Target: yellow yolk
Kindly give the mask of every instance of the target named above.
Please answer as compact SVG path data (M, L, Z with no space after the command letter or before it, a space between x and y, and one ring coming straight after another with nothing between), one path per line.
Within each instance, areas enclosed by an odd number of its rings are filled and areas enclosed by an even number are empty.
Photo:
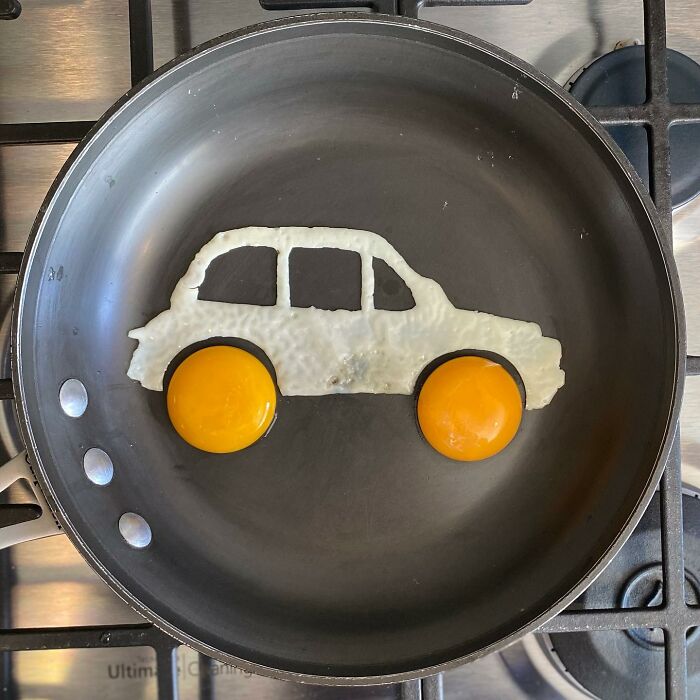
M485 459L501 451L514 437L519 427L522 415L522 402L519 390L513 378L501 365L481 357L463 356L448 361L437 367L428 377L421 388L417 405L418 420L424 437L435 450L454 460L469 461Z
M215 346L202 349L187 357L174 372L167 390L167 406L170 419L178 434L188 443L206 452L225 453L240 450L252 444L265 434L275 416L276 402L275 386L269 371L257 358L242 349L228 346Z

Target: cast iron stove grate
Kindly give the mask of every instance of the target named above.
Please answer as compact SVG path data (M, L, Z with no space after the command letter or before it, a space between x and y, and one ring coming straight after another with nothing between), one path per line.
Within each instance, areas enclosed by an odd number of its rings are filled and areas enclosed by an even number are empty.
M567 610L544 625L540 631L549 633L623 630L654 628L664 631L666 694L669 700L686 700L688 682L686 635L689 629L700 626L700 608L688 606L685 599L680 441L678 433L661 482L661 514L663 601L661 606L636 609ZM670 125L700 123L700 104L670 103L666 56L666 20L664 0L643 0L647 95L644 105L592 107L590 112L605 126L644 126L649 142L649 166L651 194L661 217L668 240L672 242L671 160L669 133ZM176 657L178 643L150 624L131 625L55 628L3 629L0 634L2 697L10 699L13 695L9 657L12 652L31 650L149 646L156 653L158 700L178 700ZM439 6L527 4L531 0L261 0L261 6L271 10L289 9L366 7L379 12L415 17L422 6ZM0 124L0 145L32 145L78 142L94 124L89 121L71 121L12 124ZM153 72L153 37L150 0L129 0L131 83L135 84ZM442 679L436 677L402 684L400 695L406 700L439 700L442 696ZM210 660L200 655L199 695L202 700L213 697L212 673L208 672ZM1 252L0 257L0 274L18 274L22 259L22 252ZM8 567L0 561L0 578L3 594L0 598L0 614L7 619L9 606ZM0 4L0 18L9 19L19 16L20 4L14 1ZM12 400L13 394L11 378L1 378L0 383L0 400ZM687 375L700 375L700 357L688 356L686 366Z

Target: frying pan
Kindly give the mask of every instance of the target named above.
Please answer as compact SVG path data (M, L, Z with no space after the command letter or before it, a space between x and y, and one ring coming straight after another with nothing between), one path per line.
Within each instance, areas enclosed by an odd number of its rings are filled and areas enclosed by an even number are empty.
M69 159L39 212L22 266L14 310L13 378L21 426L40 499L43 492L60 526L107 583L139 612L182 641L221 660L274 677L331 684L359 684L415 678L465 662L510 643L564 608L592 581L628 537L651 497L665 463L678 415L685 350L681 302L676 272L657 217L635 174L600 126L558 86L526 64L477 39L425 22L380 16L330 14L270 22L210 41L162 68L112 107ZM517 439L497 457L467 465L447 460L424 444L415 425L414 396L360 395L279 398L277 423L267 437L239 454L202 453L181 441L169 425L163 393L146 390L125 375L135 344L126 334L169 306L169 296L198 249L217 231L246 226L346 226L383 235L416 271L439 282L455 306L536 322L562 345L566 384L545 409L526 411ZM102 487L85 477L84 454L96 446L110 457L114 476ZM4 544L56 531L47 508L40 519L4 531ZM78 418L68 388L84 386L88 407ZM28 472L20 456L3 471L3 484ZM124 514L132 528L132 547L119 531Z

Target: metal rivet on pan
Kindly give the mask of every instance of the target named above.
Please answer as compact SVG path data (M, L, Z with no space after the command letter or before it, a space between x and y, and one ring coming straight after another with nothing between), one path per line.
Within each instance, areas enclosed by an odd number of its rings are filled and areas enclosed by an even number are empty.
M104 486L110 483L113 477L114 469L112 461L108 454L99 448L89 448L85 454L83 460L83 464L86 475L91 482L100 486Z
M152 537L152 533L149 525L143 517L133 512L127 512L122 515L119 520L119 531L126 542L133 547L140 549L144 548L150 544Z
M65 414L71 417L76 418L83 415L87 407L88 401L88 397L86 389L82 382L77 379L72 378L65 381L61 386L59 392L59 399L61 407Z

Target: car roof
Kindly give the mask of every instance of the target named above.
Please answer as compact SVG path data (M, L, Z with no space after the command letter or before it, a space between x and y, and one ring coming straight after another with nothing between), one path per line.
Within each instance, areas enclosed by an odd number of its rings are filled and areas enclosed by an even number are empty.
M198 287L203 283L206 270L214 259L236 248L252 246L263 246L273 248L283 255L288 255L291 250L298 247L309 248L334 248L356 252L363 256L372 256L381 258L401 275L418 276L388 241L374 232L342 228L310 227L248 227L218 233L199 250L181 281L190 289Z

